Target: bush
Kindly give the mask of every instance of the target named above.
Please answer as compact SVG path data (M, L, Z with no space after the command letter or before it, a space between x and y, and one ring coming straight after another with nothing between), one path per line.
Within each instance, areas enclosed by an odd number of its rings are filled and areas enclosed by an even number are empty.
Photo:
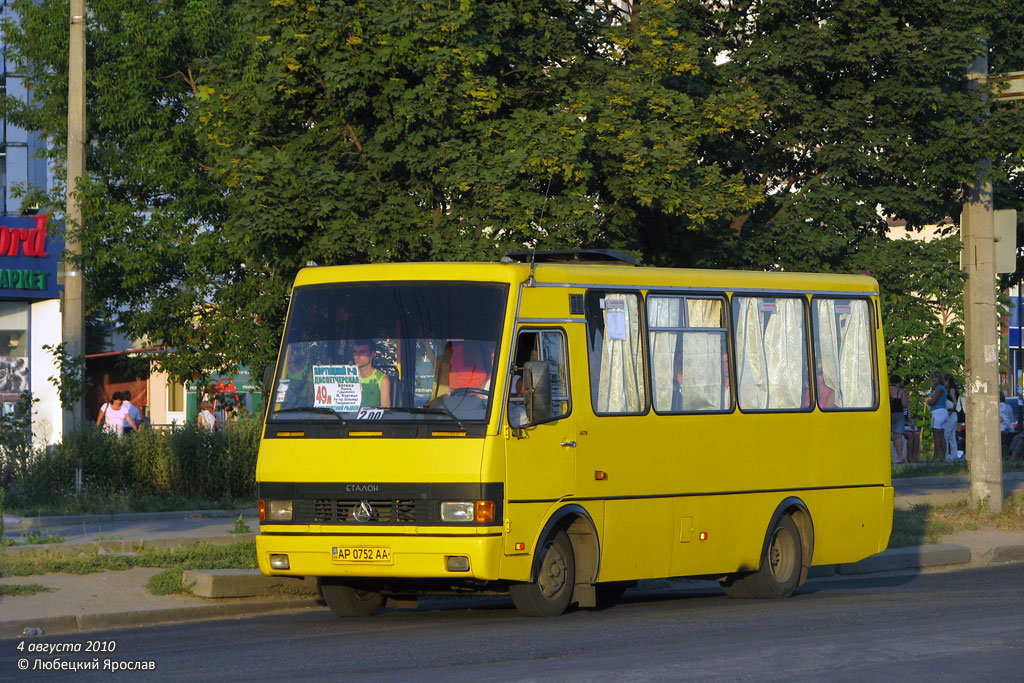
M91 428L70 434L63 442L22 460L12 470L7 484L8 506L27 510L37 506L51 510L57 504L67 511L92 508L103 501L121 501L121 506L136 507L131 500L149 497L216 500L253 498L255 494L254 474L260 434L259 418L245 416L222 431L211 433L191 425L167 430L156 430L146 427L122 437ZM83 491L75 491L75 471L80 466L82 471Z

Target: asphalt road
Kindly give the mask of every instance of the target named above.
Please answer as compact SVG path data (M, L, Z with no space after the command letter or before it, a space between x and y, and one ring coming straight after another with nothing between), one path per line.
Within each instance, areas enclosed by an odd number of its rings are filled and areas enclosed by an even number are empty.
M520 618L506 598L436 599L422 602L417 610L391 610L364 620L338 620L327 609L255 618L62 636L0 641L0 680L109 680L110 673L34 670L35 660L75 662L104 661L151 662L155 669L125 676L132 680L394 680L497 681L549 679L575 681L666 680L784 680L1021 681L1024 674L1024 564L954 572L813 580L790 599L779 601L738 601L725 598L712 582L688 582L645 593L628 592L620 604L601 611L577 611L555 619ZM80 646L83 652L46 654L27 652L29 645ZM85 653L89 643L115 643L115 652ZM20 674L17 660L27 659L30 670Z

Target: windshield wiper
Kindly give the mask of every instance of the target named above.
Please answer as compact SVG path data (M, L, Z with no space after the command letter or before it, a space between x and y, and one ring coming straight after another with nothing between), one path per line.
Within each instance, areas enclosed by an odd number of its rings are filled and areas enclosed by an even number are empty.
M309 406L303 407L282 408L273 412L273 417L285 413L296 413L301 412L331 415L347 427L348 423L341 415L332 409L324 407L317 407Z
M442 404L438 403L438 407L429 407L425 406L411 407L403 408L410 412L419 413L444 415L450 418L464 431L466 431L466 427L462 422L452 411Z

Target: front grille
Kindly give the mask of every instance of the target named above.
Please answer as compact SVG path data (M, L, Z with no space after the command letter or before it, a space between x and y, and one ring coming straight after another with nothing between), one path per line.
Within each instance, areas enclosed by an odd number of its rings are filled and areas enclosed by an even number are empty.
M307 512L310 516L309 521L315 523L340 524L413 524L417 522L417 501L410 499L380 500L365 500L316 499L308 502L309 506L299 504L297 512L304 517Z

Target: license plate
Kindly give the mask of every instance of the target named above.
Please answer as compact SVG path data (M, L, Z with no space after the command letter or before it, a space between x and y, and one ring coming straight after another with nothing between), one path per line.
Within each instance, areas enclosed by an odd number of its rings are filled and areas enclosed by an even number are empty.
M390 547L356 546L337 546L332 548L332 558L333 562L346 563L393 564L392 553Z

